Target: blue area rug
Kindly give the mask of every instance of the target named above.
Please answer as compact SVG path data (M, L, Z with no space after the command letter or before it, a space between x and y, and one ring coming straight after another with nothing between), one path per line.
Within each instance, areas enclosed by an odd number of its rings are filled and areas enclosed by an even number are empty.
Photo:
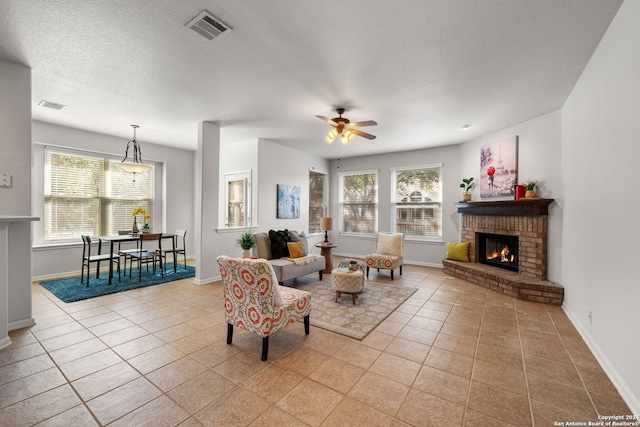
M143 287L151 286L196 276L195 275L195 268L191 266L178 265L177 272L173 273L173 266L169 267L163 278L157 268L155 275L151 271L147 272L143 266L142 281L138 282L138 269L133 269L131 275L122 273L121 281L118 281L117 271L114 275L111 286L108 283L108 272L101 272L99 278L95 278L95 269L92 269L92 273L90 278L89 287L86 286L86 275L84 283L80 283L80 276L46 281L41 281L40 284L61 300L67 303Z

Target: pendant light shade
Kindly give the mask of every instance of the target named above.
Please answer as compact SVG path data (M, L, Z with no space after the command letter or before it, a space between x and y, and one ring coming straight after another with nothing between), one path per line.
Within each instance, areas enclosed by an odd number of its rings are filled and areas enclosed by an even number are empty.
M136 129L140 126L136 125L131 125L134 131L134 135L132 140L128 141L126 148L125 155L124 159L121 162L121 167L129 172L134 173L138 173L143 172L149 170L152 166L149 164L144 164L142 160L141 152L140 147L136 139ZM128 154L131 143L133 143L133 161L127 163Z

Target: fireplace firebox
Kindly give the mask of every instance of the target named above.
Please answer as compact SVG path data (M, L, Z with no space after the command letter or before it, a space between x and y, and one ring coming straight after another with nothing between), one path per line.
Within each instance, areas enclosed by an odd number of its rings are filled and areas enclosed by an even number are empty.
M478 262L516 272L518 271L518 236L482 233L478 233Z

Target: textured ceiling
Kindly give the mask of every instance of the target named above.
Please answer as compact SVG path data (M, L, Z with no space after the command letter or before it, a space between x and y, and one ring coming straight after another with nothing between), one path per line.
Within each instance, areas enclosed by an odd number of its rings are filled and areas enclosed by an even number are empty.
M0 4L0 57L32 67L33 119L128 138L132 137L130 124L139 124L138 139L143 141L195 150L197 145L197 124L207 120L220 124L223 144L262 138L328 158L397 151L459 143L528 120L561 107L623 0L387 0L349 1L249 0L241 1L201 0L108 1L4 0ZM380 125L361 129L378 136L372 141L357 137L347 146L327 145L323 137L330 127L314 115L336 117L335 107L346 107L345 116L353 121L374 120ZM184 26L205 8L234 30L211 42ZM37 105L42 99L66 105L60 112ZM474 125L463 133L462 124Z

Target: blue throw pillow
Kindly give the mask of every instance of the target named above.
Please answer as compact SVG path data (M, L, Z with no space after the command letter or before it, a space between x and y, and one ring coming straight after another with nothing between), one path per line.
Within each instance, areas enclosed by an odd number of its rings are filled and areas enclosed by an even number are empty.
M289 231L289 235L291 242L303 242L304 250L305 254L309 254L309 248L308 239L304 231L299 232L299 233L295 231Z

